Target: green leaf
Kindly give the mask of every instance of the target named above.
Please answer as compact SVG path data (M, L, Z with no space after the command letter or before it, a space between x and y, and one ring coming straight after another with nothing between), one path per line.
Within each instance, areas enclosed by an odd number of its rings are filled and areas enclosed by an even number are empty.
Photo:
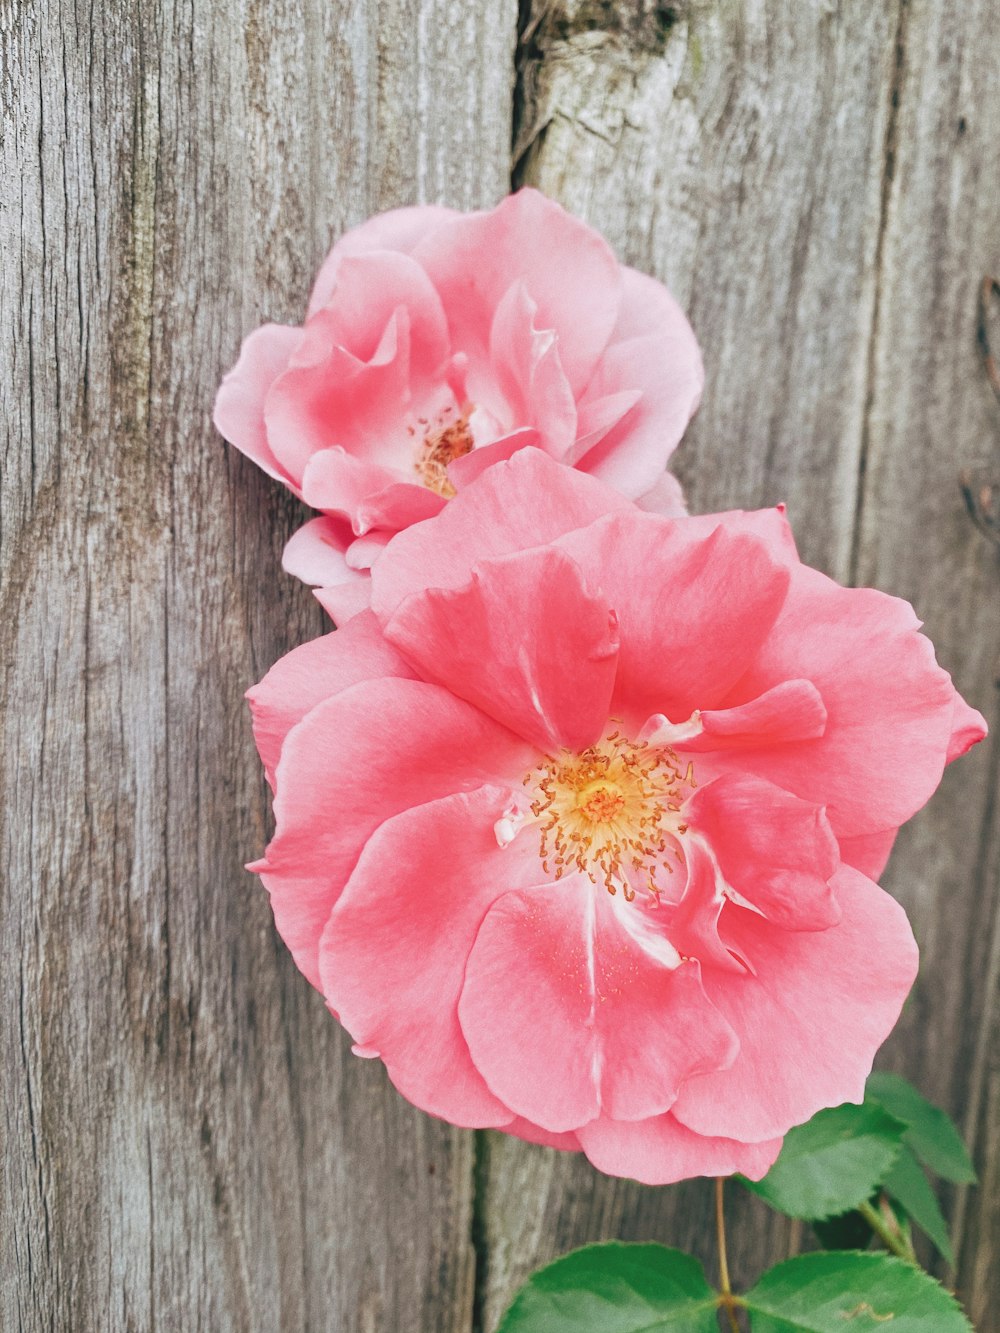
M941 1177L956 1183L975 1183L976 1177L968 1152L954 1123L942 1109L929 1102L905 1079L890 1073L872 1073L866 1088L866 1100L878 1103L889 1113L907 1126L906 1141L919 1160Z
M655 1244L631 1244L613 1242L584 1246L536 1272L521 1289L501 1321L498 1333L718 1333L717 1315L718 1297L709 1285L700 1264L689 1255Z
M946 1222L936 1197L918 1160L906 1144L883 1182L890 1196L904 1209L908 1217L925 1232L950 1264L955 1263Z
M753 1333L872 1333L876 1330L889 1330L893 1333L972 1333L972 1327L951 1295L933 1279L909 1263L888 1255L859 1253L835 1252L803 1255L780 1264L766 1273L743 1301L750 1315Z
M847 1104L818 1112L810 1121L789 1131L777 1160L761 1182L742 1182L778 1210L798 1219L819 1220L843 1213L869 1198L884 1178L900 1150L906 1126L875 1104Z

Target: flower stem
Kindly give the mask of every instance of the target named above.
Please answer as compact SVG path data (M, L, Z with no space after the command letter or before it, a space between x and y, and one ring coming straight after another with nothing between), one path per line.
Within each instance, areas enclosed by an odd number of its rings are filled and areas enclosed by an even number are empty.
M857 1205L857 1210L865 1219L875 1234L892 1253L912 1264L918 1264L911 1244L897 1231L892 1228L876 1208L868 1200Z
M735 1310L736 1302L731 1289L727 1255L724 1214L724 1177L717 1177L715 1181L715 1204L716 1226L719 1261L720 1303L726 1310L732 1333L740 1333L739 1326Z

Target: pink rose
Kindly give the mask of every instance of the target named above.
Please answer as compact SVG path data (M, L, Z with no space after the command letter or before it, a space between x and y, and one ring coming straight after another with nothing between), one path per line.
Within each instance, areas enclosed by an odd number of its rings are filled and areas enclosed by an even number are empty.
M392 534L433 514L486 466L532 443L558 460L599 477L630 498L654 492L650 503L673 514L685 512L678 485L663 471L699 401L704 376L698 346L685 316L663 285L619 263L599 234L535 191L523 189L489 212L465 214L433 206L403 209L374 218L340 238L319 271L303 328L267 324L250 334L218 393L214 422L227 439L322 514L294 534L285 551L285 569L329 590L322 600L339 620L367 601L367 571Z
M960 699L907 603L868 589L845 589L800 562L781 511L672 519L643 513L600 482L527 448L488 471L431 522L415 525L391 541L374 570L372 606L336 632L289 653L250 694L257 743L275 792L276 833L257 869L270 893L277 924L299 965L353 1036L358 1055L382 1058L396 1087L417 1106L461 1126L494 1127L540 1143L582 1150L600 1170L656 1184L698 1174L765 1173L785 1132L823 1107L861 1098L874 1053L893 1026L916 972L917 952L903 910L875 884L898 827L929 799L947 762L985 735L983 719Z

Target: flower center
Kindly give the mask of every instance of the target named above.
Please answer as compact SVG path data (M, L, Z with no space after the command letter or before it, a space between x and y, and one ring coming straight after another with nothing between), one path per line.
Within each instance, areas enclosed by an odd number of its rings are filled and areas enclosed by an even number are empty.
M580 870L595 883L601 882L613 896L621 886L626 901L634 900L638 888L646 888L657 902L661 887L657 880L658 873L674 871L669 857L683 858L679 838L687 829L680 816L681 805L695 785L692 763L683 770L673 750L630 740L617 730L592 747L578 753L563 750L557 757L546 756L523 780L532 791L531 813L541 826L540 851L544 871L558 879L567 871Z
M470 412L466 412L454 420L446 422L425 435L415 467L421 482L424 486L447 499L453 498L457 492L447 474L447 465L454 460L468 454L474 446L474 439L469 423ZM428 423L421 420L420 425L426 428Z

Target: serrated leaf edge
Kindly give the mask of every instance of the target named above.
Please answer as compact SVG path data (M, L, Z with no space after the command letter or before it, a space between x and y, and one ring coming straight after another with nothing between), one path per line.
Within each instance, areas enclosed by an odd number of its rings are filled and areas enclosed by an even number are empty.
M929 1273L896 1256L884 1253L860 1250L839 1250L835 1251L819 1251L807 1254L800 1254L782 1261L765 1271L751 1289L740 1297L740 1302L750 1316L754 1314L753 1296L760 1282L790 1265L797 1265L803 1261L826 1262L831 1267L844 1258L859 1259L870 1266L886 1266L901 1270L925 1280L940 1291L956 1312L965 1322L970 1333L976 1333L968 1316L953 1293ZM758 1308L757 1313L787 1318L779 1312Z

